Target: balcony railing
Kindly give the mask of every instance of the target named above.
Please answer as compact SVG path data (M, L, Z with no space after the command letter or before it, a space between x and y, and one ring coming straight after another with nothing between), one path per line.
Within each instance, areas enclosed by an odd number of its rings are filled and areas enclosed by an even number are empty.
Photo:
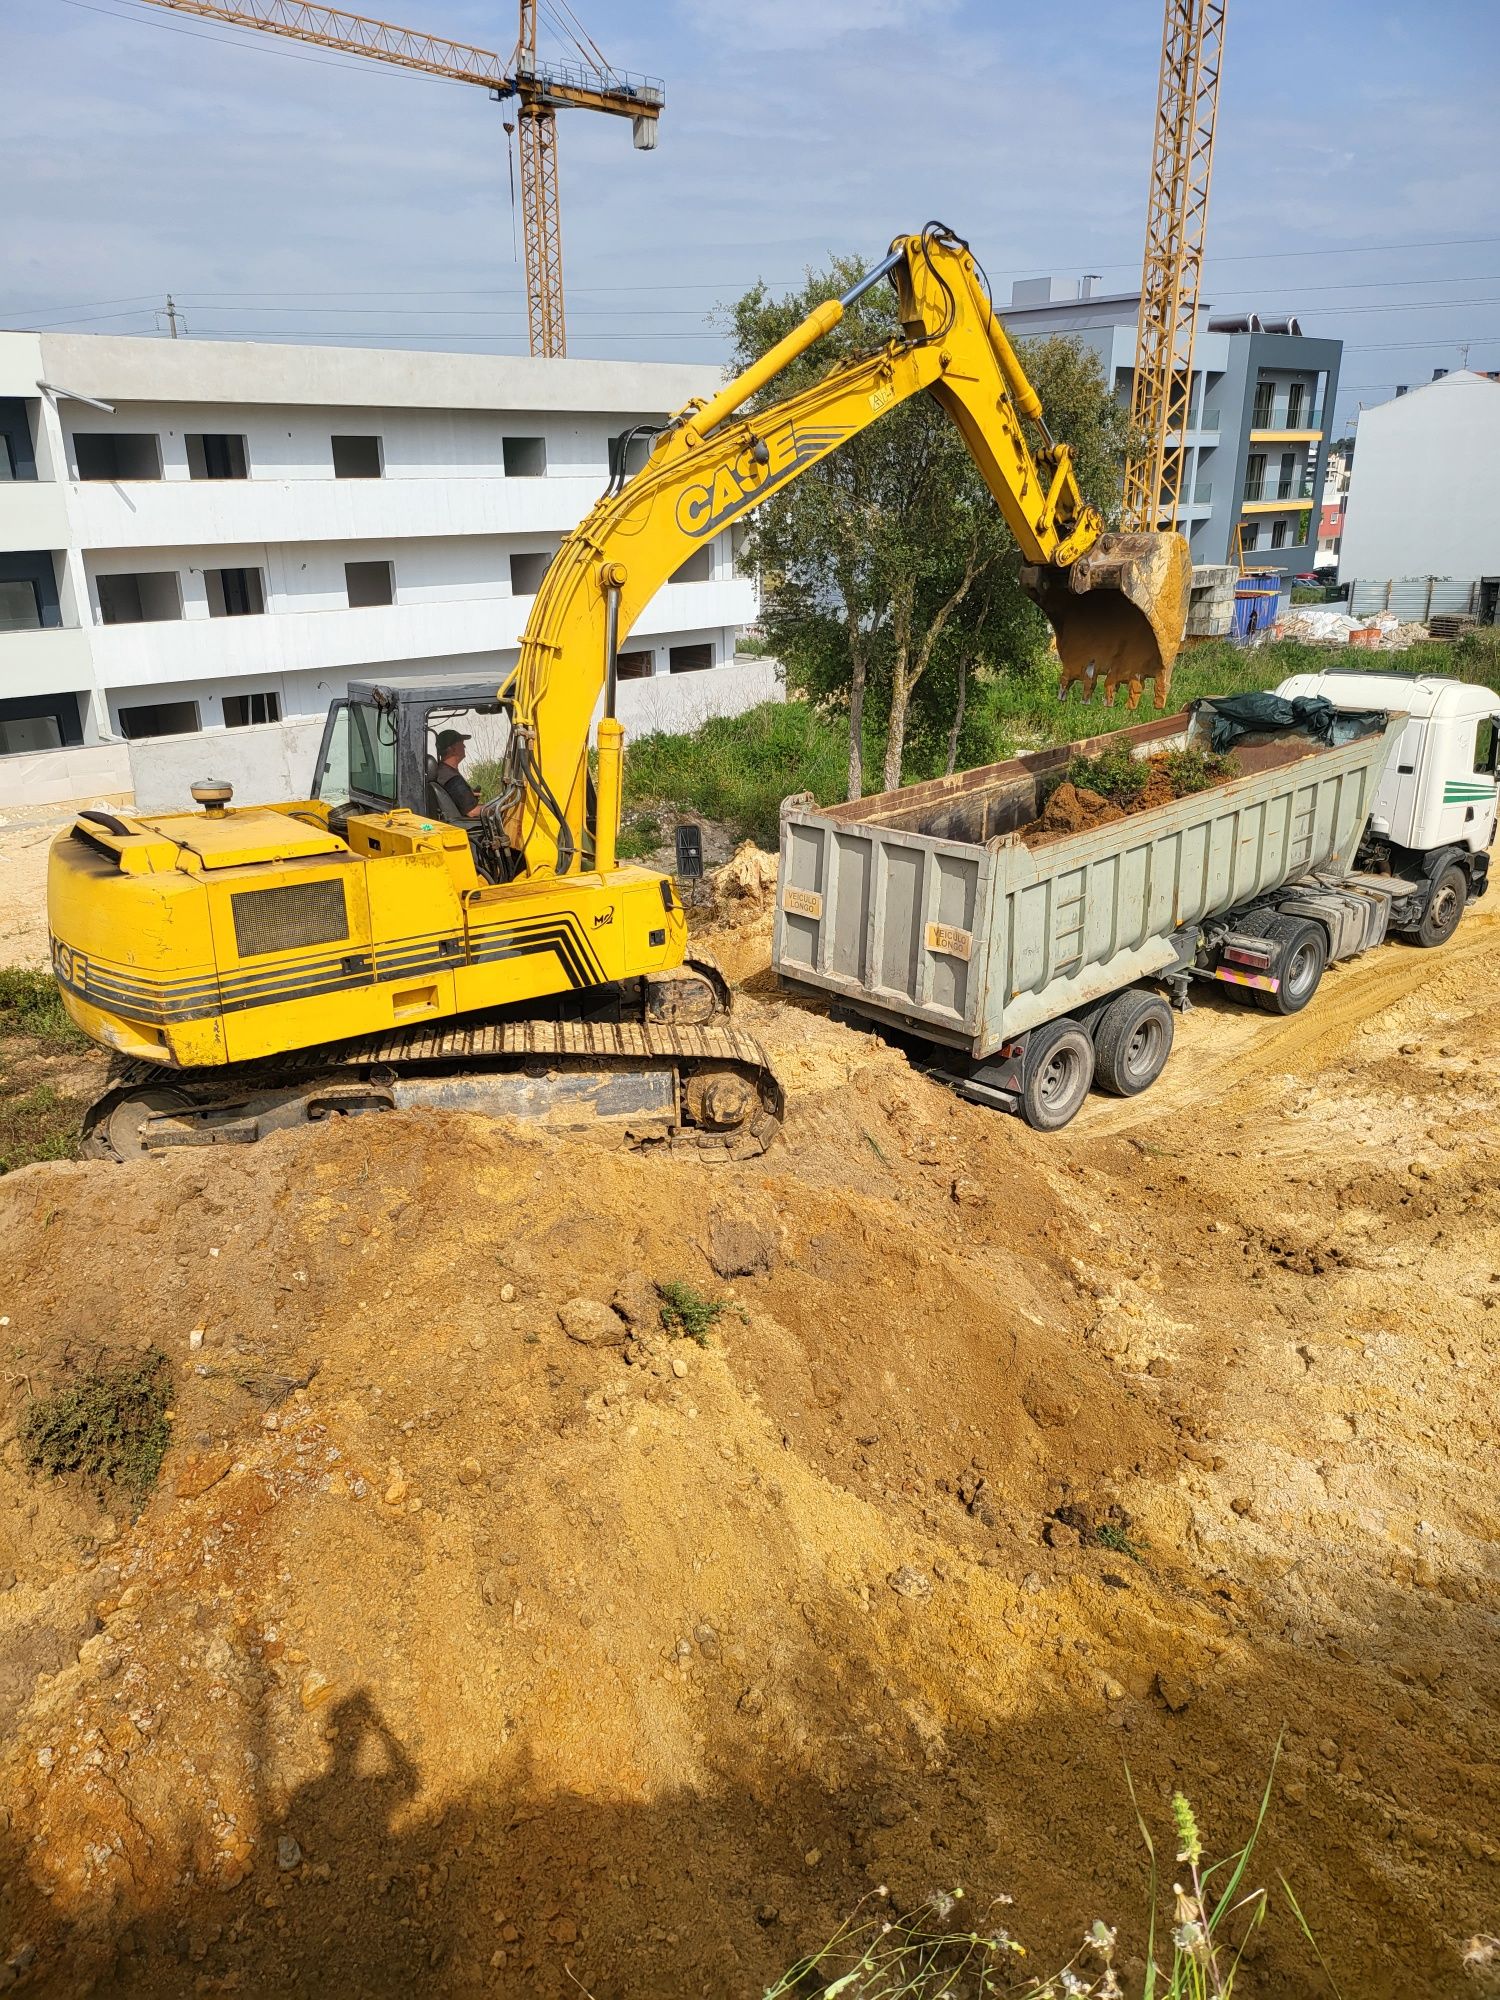
M1248 480L1242 498L1247 502L1271 502L1293 504L1311 502L1314 490L1313 482L1310 476L1302 475L1286 480Z
M1259 431L1269 430L1304 431L1322 431L1323 410L1319 408L1307 408L1294 413L1291 409L1278 409L1274 407L1263 415L1258 411L1252 417L1252 430Z

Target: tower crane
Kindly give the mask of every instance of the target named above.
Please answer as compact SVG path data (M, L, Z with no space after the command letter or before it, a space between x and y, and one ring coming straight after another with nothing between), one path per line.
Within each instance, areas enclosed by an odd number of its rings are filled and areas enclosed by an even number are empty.
M492 51L303 0L147 0L151 5L275 34L430 75L483 86L502 104L515 99L519 147L530 352L544 358L565 355L566 342L556 144L556 111L563 108L582 108L630 118L635 148L654 150L665 94L661 79L613 68L587 36L579 41L580 62L546 63L537 54L538 0L519 0L518 40L509 64Z
M1178 528L1193 361L1227 0L1166 0L1131 411L1137 442L1125 468L1123 526L1134 531Z

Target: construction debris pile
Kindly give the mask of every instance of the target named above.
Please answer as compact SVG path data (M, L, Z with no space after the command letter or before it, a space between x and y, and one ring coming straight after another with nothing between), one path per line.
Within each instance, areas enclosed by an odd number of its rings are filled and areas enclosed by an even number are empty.
M1307 643L1347 644L1357 648L1396 653L1430 638L1427 627L1419 623L1403 622L1389 611L1355 616L1335 606L1294 605L1272 628L1267 628L1253 643L1268 643L1274 638L1296 639Z

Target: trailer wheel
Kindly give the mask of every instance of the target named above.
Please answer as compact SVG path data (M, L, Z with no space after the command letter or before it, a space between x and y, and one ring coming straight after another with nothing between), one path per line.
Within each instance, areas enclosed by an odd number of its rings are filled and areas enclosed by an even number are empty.
M1276 992L1256 991L1256 1003L1263 1011L1290 1016L1304 1009L1315 993L1327 964L1328 940L1322 926L1310 919L1278 915L1266 925L1262 935L1279 946L1279 986Z
M1129 989L1110 1002L1095 1026L1095 1085L1111 1094L1123 1097L1138 1095L1154 1083L1165 1067L1173 1045L1174 1027L1171 1009L1161 995Z
M1092 1083L1095 1064L1094 1044L1084 1026L1065 1016L1032 1032L1028 1040L1023 1065L1019 1107L1023 1120L1036 1131L1053 1132L1067 1125L1081 1108Z
M1469 885L1464 868L1451 862L1441 871L1433 882L1421 922L1417 928L1407 934L1414 943L1423 948L1433 948L1446 943L1456 930L1466 907Z

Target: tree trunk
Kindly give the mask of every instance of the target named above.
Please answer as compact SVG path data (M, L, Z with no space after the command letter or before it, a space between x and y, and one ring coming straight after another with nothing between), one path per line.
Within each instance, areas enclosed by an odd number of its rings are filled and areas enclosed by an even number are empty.
M969 662L966 656L960 665L956 709L950 732L945 774L951 777L955 770L963 722L965 717Z
M864 799L864 685L868 676L862 648L854 647L854 665L848 686L848 797Z
M883 790L890 791L898 789L901 783L905 736L910 698L914 679L909 681L906 673L904 656L898 658L893 672L889 726L884 757Z

